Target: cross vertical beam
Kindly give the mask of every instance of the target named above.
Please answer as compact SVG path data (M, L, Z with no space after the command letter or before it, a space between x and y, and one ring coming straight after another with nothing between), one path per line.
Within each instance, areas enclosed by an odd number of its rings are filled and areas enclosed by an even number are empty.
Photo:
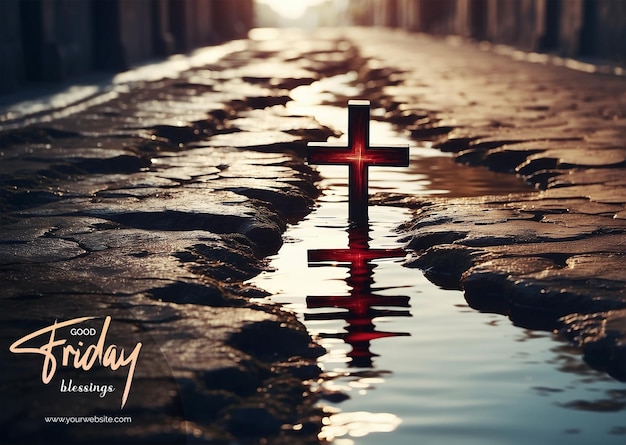
M401 166L405 167L409 165L409 149L407 144L399 145L369 147L369 132L370 102L362 100L351 100L348 104L349 114L348 137L348 146L338 146L326 143L308 143L308 160L309 164L342 165L348 165L349 169L348 183L349 191L349 220L356 227L366 227L368 222L368 166Z
M370 107L369 101L349 101L348 144L348 148L354 152L354 161L348 164L349 170L349 187L349 219L357 223L364 220L367 225L368 215L368 164L363 161L364 155L369 146L369 129Z

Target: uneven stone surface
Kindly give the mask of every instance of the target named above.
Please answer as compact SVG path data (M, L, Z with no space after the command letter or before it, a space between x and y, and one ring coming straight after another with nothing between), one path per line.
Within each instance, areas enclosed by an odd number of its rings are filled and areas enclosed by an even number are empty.
M315 443L321 420L306 382L319 377L315 357L321 353L292 314L250 299L264 293L243 283L264 268L264 257L279 250L285 225L309 212L316 196L316 173L304 163L305 142L323 140L334 133L307 116L292 116L284 106L295 88L329 76L350 74L351 89L321 92L325 104L343 105L355 95L372 101L378 118L389 120L416 140L436 146L461 161L519 175L538 189L524 194L455 199L377 194L371 201L414 208L416 217L402 226L408 247L415 250L414 265L440 286L463 288L468 302L477 309L505 313L518 325L560 330L583 349L590 364L626 379L624 255L626 251L626 186L622 175L625 164L626 95L623 80L521 62L467 44L390 31L347 29L309 35L302 33L280 34L269 40L246 40L216 62L113 90L89 106L36 119L36 123L0 133L0 285L2 297L0 355L2 399L16 402L0 411L2 443L60 442L121 443L126 436L138 443ZM9 346L20 337L55 322L83 316L100 317L84 323L101 331L104 317L112 317L108 339L129 351L138 341L144 343L127 404L119 410L126 370L94 369L87 372L60 366L50 384L41 384L41 356L9 353ZM43 424L43 416L132 415L133 424L80 425ZM60 393L60 384L69 380L113 384L116 390L106 396ZM56 337L92 343L96 340L73 338L66 327Z
M297 66L285 70L283 57L276 58L270 78L262 74L272 55L250 43L245 51L230 54L217 64L183 71L178 77L140 83L78 113L62 113L61 118L1 133L0 192L0 279L2 291L2 363L11 363L2 374L2 401L15 400L15 405L1 412L2 443L58 442L123 443L130 438L137 443L164 443L257 441L264 437L276 442L314 439L321 423L311 397L305 399L306 380L316 378L320 371L314 360L321 352L294 316L270 305L257 306L248 299L263 293L241 284L264 268L264 257L279 250L287 222L308 214L318 190L312 185L315 175L302 158L307 141L326 138L334 133L307 116L291 116L280 106L288 100L283 86L311 83L318 75ZM127 405L120 411L120 400L125 381L109 369L74 371L62 366L48 385L42 384L40 355L9 353L9 346L22 336L53 323L84 316L100 317L88 323L100 333L104 317L112 317L108 340L129 349L139 341L143 344ZM132 416L132 424L70 426L44 423L43 416L103 415ZM77 384L114 384L114 393L103 396L65 393L61 387L71 379ZM72 345L93 339L78 338L61 329ZM34 407L23 394L33 394ZM43 346L45 335L34 346Z

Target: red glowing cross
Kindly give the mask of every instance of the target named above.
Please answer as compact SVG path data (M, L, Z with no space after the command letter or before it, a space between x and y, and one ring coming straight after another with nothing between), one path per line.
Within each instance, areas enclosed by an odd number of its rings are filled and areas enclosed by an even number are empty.
M369 147L369 130L370 102L363 100L350 100L348 104L349 111L348 146L338 146L326 143L308 143L308 162L312 164L349 165L349 220L357 226L363 226L367 224L368 216L368 166L409 166L409 150L408 145L379 146Z

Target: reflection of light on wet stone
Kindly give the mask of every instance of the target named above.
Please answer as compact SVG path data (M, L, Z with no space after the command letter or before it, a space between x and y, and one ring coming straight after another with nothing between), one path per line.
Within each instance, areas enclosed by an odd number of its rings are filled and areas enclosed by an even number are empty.
M201 143L206 146L221 147L226 147L230 146L237 147L253 147L268 146L276 144L289 144L297 142L302 138L280 131L262 131L250 133L230 133L213 136L210 141Z
M260 131L280 131L284 132L299 131L310 129L319 130L319 125L314 118L307 116L292 116L279 114L282 112L287 113L283 107L277 110L275 106L274 108L259 110L251 110L240 114L242 117L232 120L231 126L242 131L248 131L256 133Z
M334 414L324 419L324 425L318 437L322 440L332 441L345 436L354 437L362 437L374 432L392 432L400 425L401 419L393 414L389 413L375 413L360 411L362 412L340 413Z
M350 84L357 79L357 74L351 71L347 73L321 79L309 85L305 85L294 89L290 94L293 100L301 104L320 104L327 100L330 101L335 101L337 97L358 97L361 93L360 89Z

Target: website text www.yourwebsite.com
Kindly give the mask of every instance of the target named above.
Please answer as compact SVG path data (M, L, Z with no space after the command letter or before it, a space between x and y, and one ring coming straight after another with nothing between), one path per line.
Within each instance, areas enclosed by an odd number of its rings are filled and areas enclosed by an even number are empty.
M116 423L132 423L132 417L128 416L106 416L48 416L44 417L45 423L57 423L68 424L89 423L100 424L107 423L105 424Z

